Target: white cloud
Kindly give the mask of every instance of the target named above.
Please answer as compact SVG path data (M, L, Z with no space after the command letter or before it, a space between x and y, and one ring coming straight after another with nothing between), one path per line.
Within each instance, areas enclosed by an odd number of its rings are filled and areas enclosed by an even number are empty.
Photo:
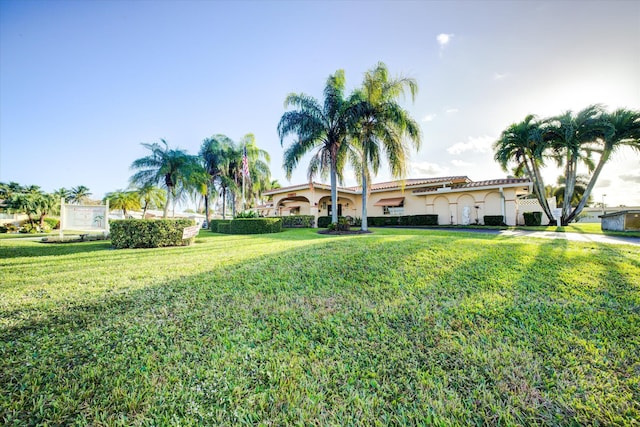
M451 154L457 155L467 151L482 153L490 152L495 139L494 137L489 136L485 136L475 137L468 137L468 142L459 142L447 148L447 152Z
M450 34L442 33L437 35L436 39L441 48L442 49L446 47L449 43L454 34Z
M500 81L498 80L502 80L509 76L509 73L499 73L495 72L493 76L493 80Z
M473 165L472 163L466 162L462 160L457 159L453 159L451 162L454 166L459 167L469 167Z
M624 181L633 183L640 184L640 174L623 174L618 177Z
M449 108L444 111L448 114L457 113L459 112L459 109L455 108Z
M428 114L421 120L424 122L429 122L434 120L436 116L436 114Z
M446 167L442 166L438 164L426 162L411 162L409 175L413 178L421 177L438 176L446 176L450 170Z

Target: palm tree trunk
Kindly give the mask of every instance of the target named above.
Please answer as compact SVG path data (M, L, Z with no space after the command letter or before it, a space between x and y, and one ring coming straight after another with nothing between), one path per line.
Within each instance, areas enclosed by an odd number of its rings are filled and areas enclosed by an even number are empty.
M565 187L563 204L562 219L562 226L565 226L569 224L568 218L571 212L571 201L573 198L573 194L577 177L576 173L577 159L575 155L572 154L567 156L567 161L565 177Z
M367 210L367 205L368 187L366 169L365 163L366 161L366 156L363 160L362 173L362 207L361 230L367 232L368 231Z
M165 218L165 220L168 216L169 202L170 204L171 196L172 192L170 187L168 187L167 190L167 199L164 208L163 218Z
M602 154L599 161L585 190L580 201L576 207L567 218L568 223L570 222L580 214L587 202L601 172L605 163L607 162L610 156L611 151L605 149Z
M338 201L337 192L337 174L336 170L337 168L336 164L335 159L331 159L331 180L330 178L331 183L331 192L332 214L332 223L337 225L338 221L338 210L337 199Z
M525 166L533 181L534 194L536 195L537 199L541 206L545 214L550 219L548 220L553 221L553 217L545 195L545 189L541 174L535 160L531 160L531 164L530 166L525 158Z
M226 187L222 187L222 194L223 208L222 217L223 215L223 220L226 219Z
M209 198L207 193L206 195L204 195L205 212L205 216L207 224L210 220L209 215Z

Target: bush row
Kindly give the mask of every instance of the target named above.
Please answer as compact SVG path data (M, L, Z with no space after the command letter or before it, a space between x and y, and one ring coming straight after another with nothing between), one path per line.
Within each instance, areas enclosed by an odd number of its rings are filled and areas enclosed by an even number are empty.
M293 215L291 216L285 216L281 217L282 221L282 228L312 228L314 225L314 216L310 215Z
M368 226L378 227L389 226L417 226L438 225L438 215L428 214L423 215L390 216L367 217Z
M231 220L223 219L213 219L209 221L209 225L210 231L215 232L223 232L219 230L219 226L222 224L227 224L231 222Z
M112 244L116 249L131 248L151 248L173 246L182 246L192 244L196 237L182 240L184 228L195 225L195 221L190 219L160 219L156 220L134 219L126 219L124 220L114 220L110 221L110 231Z
M483 217L484 225L491 226L502 226L506 225L504 222L504 216L502 215L486 215Z
M378 227L391 226L415 226L438 225L438 215L428 215L388 216L367 217L368 226ZM318 218L318 228L327 228L331 223L331 216L322 216ZM361 225L361 221L358 219L351 219L350 217L346 217L349 221L350 225L355 226Z
M282 222L281 218L238 218L231 220L211 220L211 231L226 234L257 234L276 233L282 231Z

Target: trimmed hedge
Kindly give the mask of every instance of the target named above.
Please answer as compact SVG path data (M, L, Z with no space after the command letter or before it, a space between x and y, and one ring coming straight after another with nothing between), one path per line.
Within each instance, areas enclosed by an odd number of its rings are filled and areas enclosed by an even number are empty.
M368 226L378 227L391 226L419 226L438 225L438 215L428 214L423 215L390 216L367 217Z
M217 226L217 232L220 233L226 234L230 234L230 227L231 221L229 220L230 221L219 222Z
M506 225L504 222L504 216L502 215L485 215L483 218L484 225L491 226L501 226Z
M331 223L331 216L319 216L317 222L318 228L327 228Z
M194 220L188 219L160 219L156 220L142 219L127 219L123 220L114 220L110 221L110 232L112 245L117 249L130 248L152 248L174 246L184 246L192 244L195 240L195 237L183 240L182 238L184 229L196 224Z
M523 215L526 227L527 226L541 226L542 212L524 212Z
M282 231L282 222L281 218L250 218L242 219L241 218L232 220L229 224L218 224L218 231L230 234L257 234L276 233Z
M314 225L314 216L310 215L293 215L291 216L285 216L281 217L282 223L282 228L312 228Z
M214 219L210 220L209 225L210 231L215 232L222 233L222 231L220 231L219 226L221 224L227 224L231 222L231 220L223 219Z

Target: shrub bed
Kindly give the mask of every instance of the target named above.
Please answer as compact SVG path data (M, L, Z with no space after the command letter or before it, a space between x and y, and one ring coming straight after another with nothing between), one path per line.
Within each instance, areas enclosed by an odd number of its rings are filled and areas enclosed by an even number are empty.
M491 226L499 226L506 225L504 222L504 216L502 215L486 215L483 217L484 225Z
M541 226L542 212L524 212L523 215L526 227L527 226Z
M276 233L282 231L282 222L281 218L248 218L244 219L233 219L228 225L228 234L257 234ZM218 230L222 229L219 226Z
M310 215L293 215L291 216L285 216L281 217L282 223L282 228L312 228L314 225L314 216Z
M184 246L194 243L195 237L182 240L184 228L195 225L195 221L188 219L161 219L157 220L137 219L127 219L110 221L110 231L112 244L116 249L131 248L152 248L174 246Z

